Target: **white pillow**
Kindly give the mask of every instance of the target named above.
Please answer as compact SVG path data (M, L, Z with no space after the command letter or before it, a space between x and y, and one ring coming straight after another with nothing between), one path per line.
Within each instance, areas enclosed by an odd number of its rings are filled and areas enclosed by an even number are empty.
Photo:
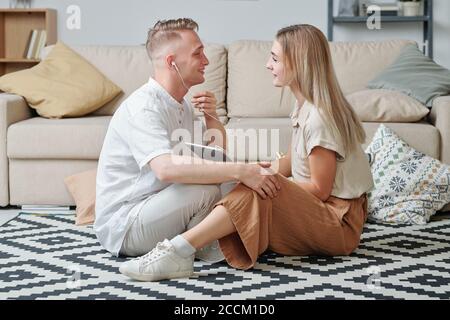
M375 187L368 195L369 220L376 222L395 224L426 224L434 214L450 202L450 166L445 165L437 160L415 150L403 141L388 127L380 125L371 143L366 149L366 153L370 154L373 160L371 167Z
M361 121L366 122L415 122L419 121L429 113L429 109L418 101L400 92L390 90L378 89L369 89L353 93L346 96L347 100L356 112Z

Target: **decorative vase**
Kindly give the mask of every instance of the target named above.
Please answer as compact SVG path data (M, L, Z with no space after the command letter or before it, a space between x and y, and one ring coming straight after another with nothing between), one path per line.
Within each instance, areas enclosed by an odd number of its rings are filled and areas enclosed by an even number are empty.
M359 0L358 3L358 10L359 16L367 16L367 10L370 5L371 4L369 0Z
M419 2L403 2L403 15L406 16L419 16L420 14L420 9L421 3Z
M339 3L339 10L338 15L341 16L356 16L358 13L358 4L356 0L340 0Z
M10 8L31 8L31 4L32 0L10 0L9 3Z
M403 6L404 2L403 1L399 1L397 2L398 6L398 16L402 16L404 15L403 10L404 12Z

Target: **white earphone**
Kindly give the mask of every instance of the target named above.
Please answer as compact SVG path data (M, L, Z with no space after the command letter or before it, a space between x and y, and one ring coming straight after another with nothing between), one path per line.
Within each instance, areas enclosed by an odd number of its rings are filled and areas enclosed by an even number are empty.
M185 89L189 91L189 89L186 85L182 76L176 63L174 62L176 61L172 61L171 64L175 69Z

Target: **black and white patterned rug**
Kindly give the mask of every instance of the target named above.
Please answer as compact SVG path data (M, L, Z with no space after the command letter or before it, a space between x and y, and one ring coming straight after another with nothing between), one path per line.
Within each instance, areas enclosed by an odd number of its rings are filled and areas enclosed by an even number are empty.
M235 270L222 263L211 265L200 262L195 262L195 277L154 283L141 283L126 278L117 271L124 258L115 258L101 248L96 239L91 227L75 227L73 216L41 216L22 214L0 227L0 299L206 299L401 299L450 299L450 220L435 221L425 226L390 226L367 224L358 250L349 257L283 257L270 252L262 256L252 271Z

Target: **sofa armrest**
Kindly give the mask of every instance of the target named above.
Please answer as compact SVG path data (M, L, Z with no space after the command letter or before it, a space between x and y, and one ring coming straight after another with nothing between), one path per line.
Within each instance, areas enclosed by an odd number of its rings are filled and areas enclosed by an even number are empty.
M441 143L440 147L441 153L441 161L446 164L450 164L450 96L444 96L435 99L433 103L432 109L430 115L429 114L430 123L434 125L440 132L441 138Z
M0 96L0 206L7 206L9 203L9 182L8 163L6 143L7 139L7 132L10 125L15 123L32 117L32 111L22 97L15 95L2 93Z

